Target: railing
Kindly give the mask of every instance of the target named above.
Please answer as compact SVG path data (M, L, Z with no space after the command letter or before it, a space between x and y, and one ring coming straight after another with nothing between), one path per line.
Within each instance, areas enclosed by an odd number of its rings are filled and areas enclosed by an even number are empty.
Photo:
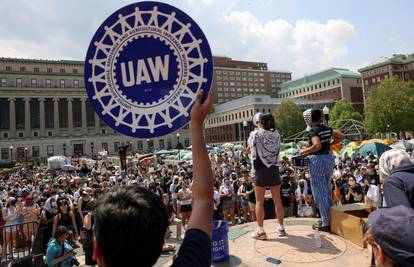
M29 256L33 256L32 249L35 237L37 233L38 227L38 222L32 221L34 222L18 223L19 224L5 225L0 228L2 233L0 237L1 241L1 260L0 262L1 266L5 266L5 263L13 262L18 260Z

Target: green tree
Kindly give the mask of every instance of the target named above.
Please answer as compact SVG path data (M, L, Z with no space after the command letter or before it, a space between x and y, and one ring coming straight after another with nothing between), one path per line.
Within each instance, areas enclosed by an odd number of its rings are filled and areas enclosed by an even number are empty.
M359 112L355 111L354 107L352 106L351 102L346 99L343 99L336 102L329 115L330 119L330 126L333 128L338 129L343 126L346 122L346 120L350 120L351 119L359 121L362 121L363 119L362 115Z
M396 76L383 81L375 88L371 91L366 104L365 124L369 133L393 132L397 132L414 130L414 82L410 81L402 81Z
M273 112L273 116L274 116L277 129L281 135L285 138L304 130L306 127L303 117L302 112L296 104L291 101L287 100L282 102Z

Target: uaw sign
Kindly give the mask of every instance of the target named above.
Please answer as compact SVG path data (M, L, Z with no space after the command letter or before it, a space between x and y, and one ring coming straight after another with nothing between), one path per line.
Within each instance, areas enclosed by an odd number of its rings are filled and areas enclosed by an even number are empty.
M207 39L197 24L184 12L167 4L155 2L139 2L124 7L114 13L104 21L95 34L88 48L85 64L85 84L90 101L98 115L113 129L125 135L141 138L150 138L165 135L182 127L189 122L191 108L194 103L197 91L202 89L206 99L211 85L213 64L211 52Z

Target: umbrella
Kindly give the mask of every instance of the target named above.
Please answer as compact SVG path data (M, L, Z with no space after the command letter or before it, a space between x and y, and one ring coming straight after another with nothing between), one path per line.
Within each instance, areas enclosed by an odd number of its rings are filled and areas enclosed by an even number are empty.
M290 158L296 155L298 155L299 151L298 149L294 148L291 148L287 149L279 153L279 158L281 158L285 157Z
M385 151L392 149L391 147L385 144L376 142L372 142L364 145L359 148L359 152L361 156L365 157L369 151L379 158Z
M236 145L236 147L235 145L233 149L236 151L243 151L244 147L243 145Z
M182 158L184 160L192 160L192 152L189 152L185 154Z
M226 143L221 146L225 149L230 149L234 147L234 144L230 143Z
M350 140L349 139L345 139L341 142L342 146L343 144L344 146L349 144L350 142Z
M388 145L390 145L394 142L392 140L388 139L371 139L369 140L365 140L360 143L360 146L363 146L370 143L380 143Z
M223 151L223 149L219 147L213 147L213 150L217 152L218 153L222 153Z
M160 150L154 153L156 155L161 155L174 154L174 153L173 151L165 150Z
M349 157L353 158L354 153L359 149L356 147L346 146L348 147L344 147L340 152L339 155L342 157L344 157L345 153L347 153Z
M356 148L360 146L360 142L351 142L347 144L346 147L352 147Z
M392 147L392 148L404 150L408 151L412 151L414 148L414 144L409 142L410 141L402 140L397 142L390 146Z
M69 164L65 164L62 168L63 171L75 171L76 169L73 165Z

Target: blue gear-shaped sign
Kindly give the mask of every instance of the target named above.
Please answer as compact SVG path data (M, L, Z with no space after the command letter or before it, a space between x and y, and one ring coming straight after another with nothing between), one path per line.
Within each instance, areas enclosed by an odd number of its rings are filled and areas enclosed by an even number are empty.
M124 7L114 13L104 21L95 34L89 46L85 62L85 84L89 99L98 115L113 129L125 135L141 138L151 138L166 135L186 125L190 119L190 113L197 92L203 89L205 99L209 92L212 80L213 62L210 48L207 39L197 24L184 12L170 5L157 2L139 2Z

